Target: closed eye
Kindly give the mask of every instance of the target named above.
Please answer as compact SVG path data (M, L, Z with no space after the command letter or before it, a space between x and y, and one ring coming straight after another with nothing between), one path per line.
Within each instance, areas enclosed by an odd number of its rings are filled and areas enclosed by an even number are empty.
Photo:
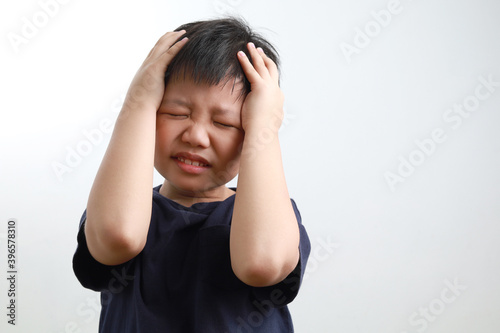
M236 127L228 124L217 122L214 123L222 127L229 128L233 128Z
M170 117L178 119L183 119L188 117L188 115L179 114L167 113L162 113Z

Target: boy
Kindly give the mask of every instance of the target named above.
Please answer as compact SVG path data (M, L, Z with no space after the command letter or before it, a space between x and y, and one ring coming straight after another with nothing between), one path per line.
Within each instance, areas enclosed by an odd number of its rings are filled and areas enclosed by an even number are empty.
M240 21L231 18L189 23L161 37L135 75L116 123L111 140L92 187L86 210L81 219L77 250L73 260L74 272L83 286L101 292L102 311L99 326L100 332L294 332L287 305L297 294L310 250L310 244L295 204L289 197L282 166L278 134L283 114L283 96L279 86L278 59L274 48ZM151 191L154 167L166 180ZM237 191L224 186L238 174Z

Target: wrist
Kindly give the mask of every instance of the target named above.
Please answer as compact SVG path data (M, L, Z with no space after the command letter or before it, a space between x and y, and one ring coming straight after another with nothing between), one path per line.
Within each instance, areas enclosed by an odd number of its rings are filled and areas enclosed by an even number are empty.
M263 118L254 117L246 120L243 124L243 128L246 134L251 133L260 133L265 132L269 134L273 133L277 135L281 125L283 117L282 113L275 112L271 116Z
M255 126L246 131L245 132L242 155L257 153L267 149L277 143L279 146L279 139L278 130L274 130L269 127L263 126L259 127Z
M124 115L132 113L140 113L155 114L155 116L158 109L154 103L144 101L140 101L132 99L127 97L124 102L122 108L120 112L120 114L124 114Z

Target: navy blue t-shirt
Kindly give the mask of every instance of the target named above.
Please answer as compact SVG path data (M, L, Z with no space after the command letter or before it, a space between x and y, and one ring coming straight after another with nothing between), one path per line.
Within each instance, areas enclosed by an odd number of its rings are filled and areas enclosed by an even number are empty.
M183 206L159 194L160 185L153 190L152 216L145 247L141 253L126 263L115 266L107 266L96 261L89 252L84 233L85 212L82 217L78 237L78 246L73 259L73 269L78 279L84 287L101 292L102 309L98 331L105 333L147 333L162 332L201 333L293 332L292 322L287 306L297 295L310 251L310 243L296 206L292 200L300 231L300 261L295 270L283 281L273 286L258 288L249 286L240 281L233 273L230 262L229 243L230 224L233 210L235 195L218 202L197 203L189 207Z

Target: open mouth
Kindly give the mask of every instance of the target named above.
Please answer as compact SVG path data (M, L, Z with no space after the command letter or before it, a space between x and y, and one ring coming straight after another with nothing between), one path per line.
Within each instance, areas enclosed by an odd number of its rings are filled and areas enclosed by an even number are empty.
M202 167L209 167L209 164L203 163L199 161L194 161L186 158L180 157L174 157L178 160L183 163L190 165Z

